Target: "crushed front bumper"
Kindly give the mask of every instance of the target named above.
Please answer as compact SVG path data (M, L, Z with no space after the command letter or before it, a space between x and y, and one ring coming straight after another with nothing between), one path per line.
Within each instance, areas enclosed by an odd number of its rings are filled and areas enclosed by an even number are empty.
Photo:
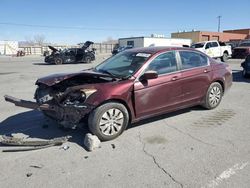
M59 105L43 104L39 105L38 103L30 101L28 101L16 98L11 96L5 95L4 97L7 102L11 102L12 103L16 106L43 111L44 114L55 120L61 125L66 128L72 128L72 129L76 128L79 123L94 109L94 106L86 104L87 105L75 106L65 106Z

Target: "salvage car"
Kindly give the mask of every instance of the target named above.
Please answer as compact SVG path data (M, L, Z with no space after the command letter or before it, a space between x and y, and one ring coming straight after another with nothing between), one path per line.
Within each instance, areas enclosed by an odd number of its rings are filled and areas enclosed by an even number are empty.
M241 63L241 67L243 67L243 69L242 74L244 78L248 78L250 75L250 55L248 55L243 63Z
M232 58L243 59L245 59L247 56L248 55L250 54L250 41L246 42L244 42L239 45L238 47L234 48L232 56Z
M232 83L232 72L229 65L216 61L203 53L190 48L174 47L148 47L127 50L109 58L102 63L93 68L73 73L56 74L41 78L36 81L37 88L35 95L36 102L26 101L9 96L5 96L5 100L14 103L15 105L33 109L38 109L48 116L52 118L65 127L76 128L82 122L87 122L90 131L104 141L113 139L120 135L126 128L130 124L140 120L173 111L197 105L201 105L208 109L214 109L219 105L225 92L229 89Z
M95 60L95 50L93 47L90 51L89 46L94 42L88 41L87 40L81 48L68 48L63 50L59 50L55 48L52 46L48 46L51 51L52 51L51 55L49 55L45 56L45 62L51 64L58 64L56 65L67 63L74 63L83 62L90 63Z

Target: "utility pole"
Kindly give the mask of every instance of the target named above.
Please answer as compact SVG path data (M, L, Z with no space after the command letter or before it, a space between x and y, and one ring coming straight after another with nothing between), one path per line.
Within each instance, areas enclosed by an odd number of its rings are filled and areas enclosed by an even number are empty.
M218 16L217 19L218 17L218 32L220 32L221 19L222 16Z

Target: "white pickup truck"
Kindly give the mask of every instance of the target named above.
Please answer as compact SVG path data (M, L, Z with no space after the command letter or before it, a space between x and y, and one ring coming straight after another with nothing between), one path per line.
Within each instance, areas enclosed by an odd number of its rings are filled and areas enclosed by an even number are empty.
M208 55L213 58L221 58L221 62L222 60L224 62L228 60L228 56L229 58L232 54L231 46L227 46L225 43L216 41L202 41L204 42L195 43L191 45L191 48L194 48Z

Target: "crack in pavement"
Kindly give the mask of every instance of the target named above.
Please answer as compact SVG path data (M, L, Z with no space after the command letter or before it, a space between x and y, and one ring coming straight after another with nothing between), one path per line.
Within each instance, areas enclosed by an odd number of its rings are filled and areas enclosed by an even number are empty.
M177 128L169 125L168 124L165 120L163 120L166 126L175 130L181 133L182 134L183 134L193 139L194 140L195 140L203 144L208 145L214 147L215 147L217 146L203 141L198 138L195 137L188 133L184 132Z
M178 181L168 172L162 167L160 165L156 160L155 156L151 154L147 151L146 152L145 146L146 148L146 144L142 141L141 137L141 133L139 130L138 134L139 133L138 135L139 141L143 146L143 148L142 148L144 153L148 156L152 158L154 163L161 171L172 179L172 181L173 181L177 184L182 188L184 187L183 184Z

